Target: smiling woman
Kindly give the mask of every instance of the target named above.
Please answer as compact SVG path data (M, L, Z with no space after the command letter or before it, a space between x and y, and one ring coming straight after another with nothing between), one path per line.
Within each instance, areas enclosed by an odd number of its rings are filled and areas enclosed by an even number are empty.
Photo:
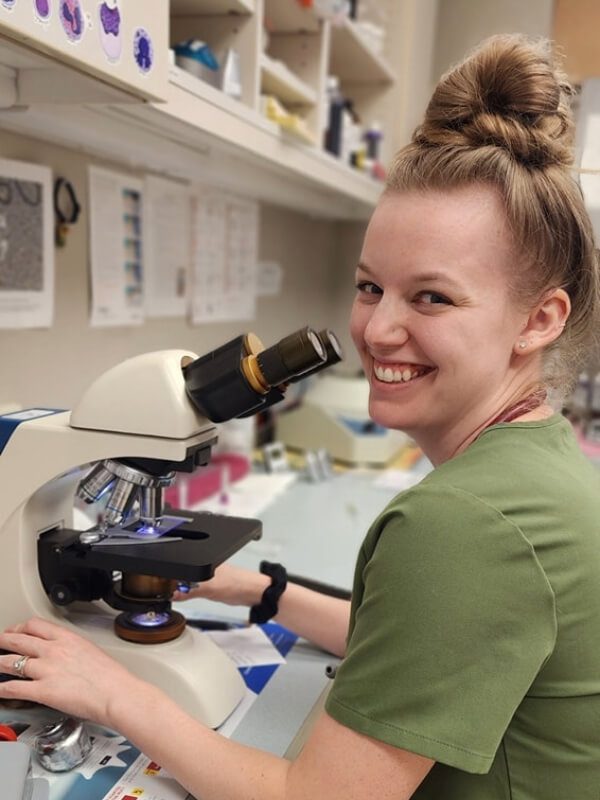
M509 281L516 260L514 239L506 222L501 198L496 188L484 183L424 191L388 191L374 214L367 231L357 273L357 292L351 316L351 332L367 375L371 377L370 414L379 424L404 430L419 442L434 463L440 463L464 450L500 411L521 400L540 386L543 348L561 334L570 309L569 295L560 287L547 292L532 318L532 309L515 300ZM542 404L529 418L549 416L553 410Z
M160 692L114 663L91 643L49 622L34 619L0 635L0 670L30 679L0 683L0 697L33 699L118 729L202 800L266 799L389 800L598 800L600 776L600 476L581 454L570 426L547 402L547 389L568 385L564 366L575 372L582 349L594 344L598 317L599 277L591 227L571 167L570 90L545 45L510 36L489 40L440 81L414 140L398 154L386 190L368 227L357 271L351 330L370 384L370 413L377 422L410 432L436 467L420 484L397 496L372 524L358 557L351 604L288 582L273 609L278 622L343 658L323 712L298 758L290 763L228 741L198 724ZM225 565L187 595L256 607L271 584L268 576Z

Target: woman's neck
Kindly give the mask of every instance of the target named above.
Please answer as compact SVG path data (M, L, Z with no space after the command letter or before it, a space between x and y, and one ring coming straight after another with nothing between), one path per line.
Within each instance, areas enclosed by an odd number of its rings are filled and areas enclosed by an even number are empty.
M484 421L474 429L465 430L460 423L455 427L444 432L436 431L427 431L426 436L421 432L408 432L434 466L438 466L463 452L488 428L501 422L509 424L520 422L531 422L544 420L552 416L556 412L543 398L541 404L533 408L525 409L516 416L512 416L508 419L503 419L501 413L487 415Z

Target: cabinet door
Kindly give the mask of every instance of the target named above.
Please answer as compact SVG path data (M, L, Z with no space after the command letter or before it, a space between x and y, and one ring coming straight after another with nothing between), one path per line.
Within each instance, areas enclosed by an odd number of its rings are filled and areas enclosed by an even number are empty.
M93 77L143 99L161 100L166 96L168 59L168 24L169 0L47 0L0 0L0 37L1 63L11 67L11 45L21 45L29 55L42 54L58 66L72 68L74 77L78 73ZM47 74L40 85L47 87ZM15 58L15 66L20 66L19 59Z
M587 78L600 76L600 49L598 45L598 30L600 23L600 5L597 0L556 0L554 8L554 17L552 37L559 49L565 57L565 67L571 80L579 82Z

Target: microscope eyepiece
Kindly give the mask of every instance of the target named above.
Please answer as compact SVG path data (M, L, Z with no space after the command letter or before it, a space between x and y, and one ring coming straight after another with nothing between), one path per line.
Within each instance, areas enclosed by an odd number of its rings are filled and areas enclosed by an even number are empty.
M241 335L183 367L187 394L197 409L214 422L223 422L230 419L248 416L283 399L287 384L340 360L341 348L335 336L328 330L318 333L310 327L305 327L285 337L269 348L265 348L260 340L253 334Z
M282 339L273 346L262 351L256 357L258 365L266 383L271 387L287 383L291 378L301 375L311 369L322 364L326 359L326 353L324 345L316 332L311 327L306 327Z
M289 383L294 383L318 372L339 362L343 359L343 351L340 342L334 333L328 329L324 329L318 333L318 337L321 343L325 353L325 359L320 363L306 371L290 379Z
M343 358L343 349L336 335L329 329L323 329L318 335L325 348L327 366L340 362Z

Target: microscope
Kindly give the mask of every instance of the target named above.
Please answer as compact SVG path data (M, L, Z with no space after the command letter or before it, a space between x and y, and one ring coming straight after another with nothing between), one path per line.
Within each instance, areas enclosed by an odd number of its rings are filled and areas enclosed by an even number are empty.
M216 567L252 539L261 538L260 521L166 507L162 495L179 472L190 472L208 463L217 438L216 423L257 413L282 399L289 384L341 360L340 345L331 330L317 332L307 326L266 349L255 334L242 335L203 356L179 350L153 352L131 358L102 374L87 390L71 412L41 407L0 415L0 574L3 599L0 608L0 629L35 616L55 621L90 639L140 677L159 686L192 715L210 727L217 728L240 702L245 690L239 671L209 637L186 627L185 618L170 605L173 591L212 578ZM74 495L91 504L102 501L99 523L85 531L73 530Z

